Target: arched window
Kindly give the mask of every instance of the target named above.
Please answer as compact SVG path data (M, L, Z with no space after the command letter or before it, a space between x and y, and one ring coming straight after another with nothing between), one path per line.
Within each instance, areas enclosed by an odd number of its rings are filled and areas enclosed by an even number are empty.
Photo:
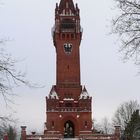
M85 128L87 128L87 121L85 121L84 124Z
M54 128L54 121L51 122L52 128Z
M76 28L76 26L75 22L71 19L63 19L61 23L61 26L60 27L63 32L67 31L70 32L74 32Z
M65 39L65 34L62 34L62 39Z

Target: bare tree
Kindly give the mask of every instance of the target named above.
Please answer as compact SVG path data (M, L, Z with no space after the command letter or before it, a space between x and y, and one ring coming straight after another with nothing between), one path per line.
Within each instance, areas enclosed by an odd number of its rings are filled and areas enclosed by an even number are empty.
M6 106L9 106L9 103L13 103L13 99L12 99L16 94L13 93L12 90L15 86L20 86L22 84L29 86L33 86L25 79L25 74L19 71L17 71L16 66L17 61L14 59L13 59L11 55L7 53L6 52L3 48L0 48L0 96L1 94L0 98L2 97L4 99ZM1 113L0 116L0 139L3 138L4 134L7 133L9 137L14 134L15 137L15 129L12 124L16 125L15 124L15 119L12 119L11 115L5 116L4 117ZM1 43L3 43L2 41Z
M121 47L120 52L121 50L124 54L124 60L133 59L135 63L136 64L140 65L140 1L138 0L113 0L117 3L117 7L119 10L119 14L115 19L114 17L113 24L113 33L116 33L120 36L121 44L122 42Z
M17 66L18 65L16 64L21 62L17 60L12 57L12 55L5 50L4 47L5 46L7 41L11 41L8 39L0 39L0 99L2 96L6 104L7 107L9 102L14 103L12 99L16 94L13 93L12 90L14 88L22 85L27 86L31 88L40 88L44 87L32 82L27 80L26 77L26 73L23 72L18 70Z
M101 131L101 124L98 122L97 121L94 117L93 122L93 128L92 128L95 133L100 133Z
M3 49L0 49L0 93L4 99L6 104L7 104L7 101L10 101L11 103L10 97L15 94L12 93L12 88L16 86L20 86L18 85L23 84L30 86L30 84L25 78L25 74L21 72L16 70L16 66L14 65L18 62L17 61L13 59L11 55L6 53Z
M105 117L100 121L102 122L96 122L94 119L94 129L95 133L109 134L113 132L112 129L113 131L113 126L112 125L107 117Z
M17 131L15 126L17 122L17 120L11 118L13 117L9 116L5 117L7 116L3 117L1 117L0 122L0 139L3 139L4 135L7 134L9 139L14 140L16 140L17 132Z
M106 134L110 134L111 133L113 128L112 127L111 123L110 123L108 118L106 117L105 116L102 120L101 124L101 128L105 135Z
M122 130L124 130L126 126L130 120L133 113L135 111L140 108L140 106L136 100L134 101L130 100L132 101L125 102L120 105L116 111L113 118L113 125L120 125Z

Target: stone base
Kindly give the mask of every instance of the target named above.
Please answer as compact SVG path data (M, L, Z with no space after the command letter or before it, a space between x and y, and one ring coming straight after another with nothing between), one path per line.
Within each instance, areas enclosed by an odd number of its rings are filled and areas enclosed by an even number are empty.
M22 140L120 140L120 126L115 126L115 129L114 134L102 134L96 133L92 131L80 131L79 134L80 132L79 136L75 136L74 138L63 138L65 137L61 134L57 132L58 133L54 133L53 131L49 133L48 132L44 134L40 135L36 135L34 131L34 133L31 134L33 135L27 135L26 132L26 126L22 126L21 137Z

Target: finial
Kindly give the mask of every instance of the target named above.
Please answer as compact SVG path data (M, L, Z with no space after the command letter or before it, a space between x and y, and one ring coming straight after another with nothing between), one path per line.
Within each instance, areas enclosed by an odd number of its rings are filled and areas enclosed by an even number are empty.
M58 3L56 3L56 8L58 8Z

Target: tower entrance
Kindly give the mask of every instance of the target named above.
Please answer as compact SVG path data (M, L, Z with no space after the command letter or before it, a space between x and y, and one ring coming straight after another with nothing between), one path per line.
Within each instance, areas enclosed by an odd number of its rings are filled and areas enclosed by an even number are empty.
M74 138L74 125L72 121L69 120L65 122L64 127L64 138Z

